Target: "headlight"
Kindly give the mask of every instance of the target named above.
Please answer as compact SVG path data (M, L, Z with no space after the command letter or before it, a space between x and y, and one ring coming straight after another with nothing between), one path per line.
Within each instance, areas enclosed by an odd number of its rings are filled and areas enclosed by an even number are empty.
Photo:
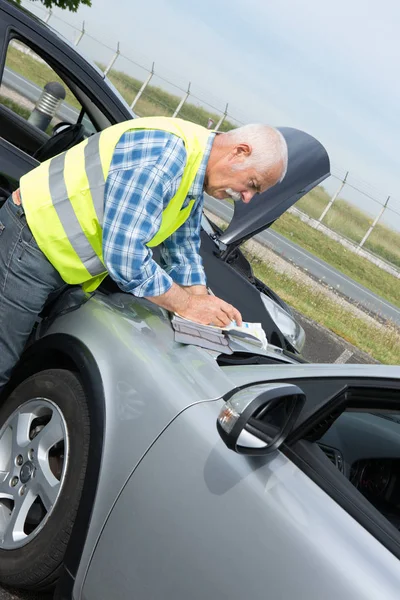
M266 309L277 326L288 342L300 353L304 347L305 339L305 333L302 327L296 322L294 318L274 301L263 293L259 293Z

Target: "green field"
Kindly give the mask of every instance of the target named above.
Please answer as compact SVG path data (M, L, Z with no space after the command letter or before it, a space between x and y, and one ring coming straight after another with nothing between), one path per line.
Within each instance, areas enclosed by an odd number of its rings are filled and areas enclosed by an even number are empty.
M353 241L359 243L373 222L374 218L343 199L338 198L334 203L323 220L323 224ZM369 237L363 247L400 268L400 234L387 226L378 223ZM331 198L323 187L319 186L301 199L295 206L313 218L318 219Z
M285 214L277 220L272 227L278 232L328 263L377 294L385 298L393 304L400 307L400 279L388 273L364 258L359 256L343 247L340 243L335 241L301 221L299 217L289 213Z
M31 111L27 109L22 107L17 103L1 95L0 96L0 104L7 107L15 113L18 114L27 120L29 117L31 113Z
M364 319L357 317L352 310L343 305L330 301L324 292L311 292L309 286L304 283L300 283L288 275L277 272L272 264L268 264L251 254L247 252L247 256L251 263L255 275L269 286L291 306L304 315L327 328L382 363L395 365L400 363L400 336L399 329L390 325L382 326L378 323L372 324Z

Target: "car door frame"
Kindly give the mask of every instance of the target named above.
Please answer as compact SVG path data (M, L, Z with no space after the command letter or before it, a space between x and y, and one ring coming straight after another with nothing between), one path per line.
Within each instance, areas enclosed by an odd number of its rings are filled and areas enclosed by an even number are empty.
M132 117L127 108L110 89L103 74L97 70L71 46L59 37L55 32L40 21L30 16L23 11L11 6L7 6L1 1L0 6L0 33L3 41L0 52L0 77L3 77L8 47L11 40L16 39L20 40L33 50L65 81L66 85L70 82L76 86L98 107L108 120L112 124L128 119ZM84 106L86 112L90 115L90 111ZM69 67L65 66L67 61Z
M311 410L308 402L295 428L280 450L339 505L400 560L400 533L371 503L328 458L316 442L322 435L346 409L369 412L374 409L400 411L400 379L339 377L336 380L336 390L332 389L326 399ZM290 380L304 390L304 379ZM377 406L376 394L380 394L381 406ZM318 380L318 385L322 386L324 380Z

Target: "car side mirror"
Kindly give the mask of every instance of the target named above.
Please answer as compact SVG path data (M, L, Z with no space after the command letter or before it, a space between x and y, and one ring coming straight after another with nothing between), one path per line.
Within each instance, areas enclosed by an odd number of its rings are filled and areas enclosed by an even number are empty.
M292 430L305 403L305 394L297 385L285 383L273 383L246 387L225 398L226 402L217 419L217 429L226 446L238 453L252 455L266 455L278 449L284 442Z

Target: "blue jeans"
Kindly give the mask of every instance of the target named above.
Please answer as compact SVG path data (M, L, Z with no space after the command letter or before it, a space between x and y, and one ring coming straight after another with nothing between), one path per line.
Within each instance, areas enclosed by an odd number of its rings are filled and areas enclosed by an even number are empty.
M37 316L41 311L50 293L65 285L59 274L38 247L27 224L23 208L15 205L10 197L0 209L0 392L10 377L13 368L17 362L22 352L35 323Z

